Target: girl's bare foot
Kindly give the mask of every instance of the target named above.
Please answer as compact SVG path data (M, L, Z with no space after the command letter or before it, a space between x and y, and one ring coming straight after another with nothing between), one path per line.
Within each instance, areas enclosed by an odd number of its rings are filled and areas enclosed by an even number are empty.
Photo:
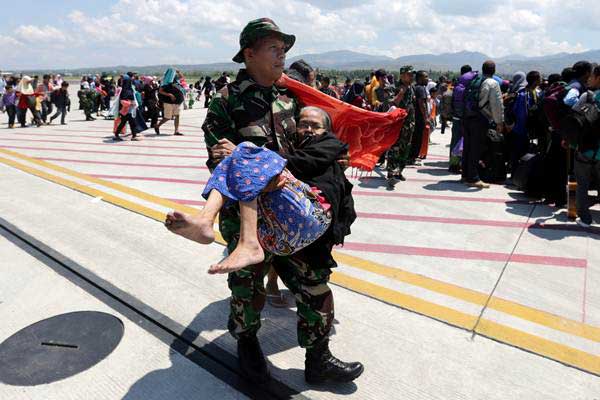
M242 268L262 262L265 258L263 249L258 242L254 243L249 243L245 244L239 243L233 252L226 258L220 262L211 266L208 271L209 274L226 273L233 272Z
M203 216L202 213L193 216L175 211L168 213L165 221L165 225L170 231L187 239L203 244L211 244L215 239L213 228L214 221L209 218Z

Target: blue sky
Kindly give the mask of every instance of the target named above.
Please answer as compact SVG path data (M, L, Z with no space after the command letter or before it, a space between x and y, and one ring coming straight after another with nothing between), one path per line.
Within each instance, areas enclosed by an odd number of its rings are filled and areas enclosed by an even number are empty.
M239 33L248 20L264 16L272 17L283 30L297 36L296 44L289 55L345 49L394 57L413 54L452 52L464 50L479 51L495 57L517 54L536 56L556 53L585 51L600 47L593 39L600 37L600 9L594 0L516 0L501 1L485 0L408 0L391 2L387 0L358 1L352 0L255 0L248 2L224 0L127 0L91 1L60 0L46 1L19 0L16 9L29 11L15 13L0 24L0 69L65 68L122 65L143 65L177 63L204 63L229 61L237 50ZM580 24L572 24L567 21L586 21Z

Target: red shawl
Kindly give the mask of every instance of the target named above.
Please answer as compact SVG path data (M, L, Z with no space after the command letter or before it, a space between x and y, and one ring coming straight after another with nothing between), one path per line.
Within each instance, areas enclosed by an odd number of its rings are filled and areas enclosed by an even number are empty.
M302 105L319 107L327 112L332 119L334 133L342 141L348 144L350 148L350 165L363 170L372 171L381 154L390 148L397 141L407 112L402 109L396 109L387 113L378 113L369 111L356 107L327 95L315 89L290 78L284 74L277 84L287 88L294 93Z

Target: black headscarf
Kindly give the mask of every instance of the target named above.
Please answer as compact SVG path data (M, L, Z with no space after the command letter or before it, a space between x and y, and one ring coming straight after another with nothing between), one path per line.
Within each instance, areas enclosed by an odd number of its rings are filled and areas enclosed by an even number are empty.
M134 94L132 86L132 81L130 76L128 75L123 75L122 80L122 87L120 95L120 99L123 100L134 100Z

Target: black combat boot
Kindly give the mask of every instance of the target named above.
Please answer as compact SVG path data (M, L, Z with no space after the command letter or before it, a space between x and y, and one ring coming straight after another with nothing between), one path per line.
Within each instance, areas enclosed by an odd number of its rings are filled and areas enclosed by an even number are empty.
M341 382L350 382L357 378L363 373L364 369L363 365L359 362L345 363L333 356L329 350L328 345L328 340L326 340L307 350L305 365L305 379L307 383L314 384L323 383L328 381Z
M238 340L237 347L239 363L241 370L246 377L253 382L258 383L266 383L270 377L266 360L261 348L258 340L255 335L242 336Z

